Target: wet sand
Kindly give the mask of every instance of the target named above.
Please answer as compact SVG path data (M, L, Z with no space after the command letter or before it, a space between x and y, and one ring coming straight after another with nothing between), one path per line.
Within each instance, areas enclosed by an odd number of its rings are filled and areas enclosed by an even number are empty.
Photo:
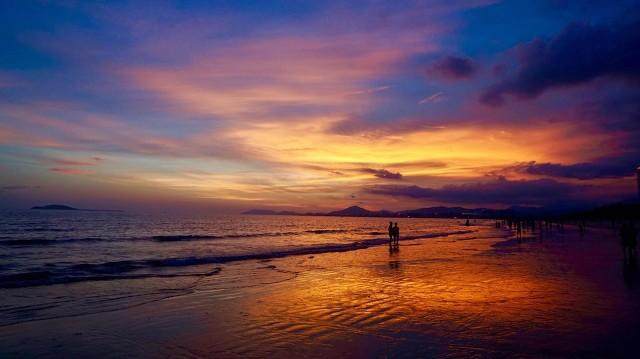
M96 313L51 313L52 319L39 319L0 327L0 357L208 357L300 357L387 357L441 356L446 357L639 357L640 306L637 271L623 266L621 250L613 230L590 229L583 238L570 227L563 233L516 240L509 232L485 226L473 226L475 233L400 242L399 251L392 251L385 245L345 252L294 256L269 260L251 260L206 267L213 274L197 278L158 278L123 281L120 285L164 288L162 292L145 298L133 297L122 305ZM53 291L92 290L84 284L67 284L48 289Z

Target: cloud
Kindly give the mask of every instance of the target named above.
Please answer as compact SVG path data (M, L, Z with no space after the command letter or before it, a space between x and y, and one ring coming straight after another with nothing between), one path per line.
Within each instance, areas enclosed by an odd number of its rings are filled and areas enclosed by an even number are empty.
M384 179L397 180L403 179L402 178L402 174L398 172L392 172L385 169L384 169L363 168L359 170L364 173L368 173L372 174L376 177Z
M606 178L619 178L631 176L635 173L635 169L640 165L640 157L616 158L618 157L609 157L590 162L578 163L569 165L557 163L538 163L534 161L509 167L507 169L522 173L553 177L586 180Z
M109 152L155 156L205 158L212 157L228 159L238 159L257 158L256 151L227 130L203 125L197 132L175 135L166 133L155 128L110 115L86 110L83 105L70 102L26 102L19 105L6 105L1 107L0 114L9 120L14 120L8 136L3 136L3 130L0 126L0 144L24 146L104 153ZM89 159L61 159L43 156L41 161L57 166L82 166L97 165L105 160L101 157L95 156Z
M552 39L537 39L519 46L515 49L519 62L516 71L490 86L481 94L480 102L492 106L499 106L503 104L505 95L511 95L520 99L532 99L550 89L578 85L600 77L608 76L625 80L637 84L640 79L640 67L636 64L640 63L640 21L621 22L610 26L581 23L572 23Z
M379 87L370 88L362 90L355 91L350 93L345 94L347 95L362 95L371 94L379 92L388 90L391 86L377 86Z
M77 160L63 159L51 158L50 161L51 162L57 165L64 166L95 166L99 164L103 159L99 157L92 157L88 160L81 161Z
M368 193L396 197L406 197L416 199L425 199L450 203L500 204L517 205L542 205L571 199L575 193L586 187L559 182L551 179L523 180L509 180L504 177L499 177L495 180L459 185L448 185L441 188L427 188L414 185L410 186L392 185L380 185L368 187L364 190Z
M376 121L366 117L356 116L351 116L336 122L327 127L326 132L330 134L334 134L347 136L356 135L366 135L369 137L378 137L423 131L434 131L441 130L446 127L436 122L435 125L430 118L419 117L397 118L392 121Z
M74 175L85 175L94 174L95 172L93 171L75 168L55 167L51 168L49 168L49 171L54 172L65 174Z
M209 47L209 53L203 54L182 66L133 66L122 69L119 74L137 87L157 95L175 106L176 112L205 116L214 116L220 120L241 120L245 122L265 122L282 121L284 116L295 119L308 116L308 111L324 115L367 104L377 93L390 89L389 85L363 89L361 85L396 70L395 65L415 52L420 41L418 36L401 36L392 41L385 41L386 37L397 35L380 30L375 33L347 33L330 36L319 34L282 35L238 40L229 45Z
M465 57L447 56L437 61L429 68L428 72L442 78L450 80L456 80L467 79L473 77L477 71L477 67L478 67L472 59Z
M640 143L636 140L640 134L640 91L628 91L622 94L617 94L603 98L598 98L584 102L578 107L576 116L580 118L598 124L603 130L622 130L630 133L634 133L633 138L636 148L640 149Z
M445 99L443 92L438 92L426 97L417 103L420 104L420 105L428 103L435 103L440 102Z

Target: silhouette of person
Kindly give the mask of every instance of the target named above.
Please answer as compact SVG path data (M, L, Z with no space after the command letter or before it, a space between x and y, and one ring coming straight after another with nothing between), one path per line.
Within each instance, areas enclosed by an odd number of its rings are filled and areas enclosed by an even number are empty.
M399 240L400 232L397 221L394 225L393 229L393 233L395 242L395 244L398 244Z
M389 240L390 240L389 244L391 245L393 243L394 239L394 233L393 222L389 222L388 230Z

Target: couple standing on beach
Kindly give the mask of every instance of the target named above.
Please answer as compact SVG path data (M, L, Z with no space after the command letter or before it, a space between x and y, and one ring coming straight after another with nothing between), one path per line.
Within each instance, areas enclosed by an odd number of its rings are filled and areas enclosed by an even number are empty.
M400 232L397 221L395 224L393 222L389 222L388 230L390 241L390 245L394 244L398 245L399 238Z

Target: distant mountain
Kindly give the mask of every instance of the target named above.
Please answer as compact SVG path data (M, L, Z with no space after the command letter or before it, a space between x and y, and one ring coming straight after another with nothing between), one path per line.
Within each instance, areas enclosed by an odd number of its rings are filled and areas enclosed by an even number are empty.
M484 208L469 209L461 207L447 207L439 206L437 207L430 207L396 212L398 217L421 217L436 218L469 217L493 216L495 210L492 210Z
M373 212L358 206L352 206L342 210L334 211L327 213L327 215L332 216L359 216L357 217L364 216L370 216L374 213Z
M290 215L313 216L328 216L351 217L411 217L434 218L457 218L461 217L470 218L487 218L494 217L498 210L484 209L486 208L474 209L468 209L460 207L433 207L402 211L395 212L386 210L374 211L368 210L359 206L352 206L341 210L333 211L326 213L302 213L287 211L278 211L263 209L254 209L243 212L243 214L256 215Z
M545 218L562 216L566 216L571 214L588 213L582 212L576 206L554 207L542 207L514 206L504 209L476 208L452 207L447 207L441 206L399 211L394 212L385 210L377 211L371 211L359 206L352 206L341 210L324 213L302 213L287 211L279 211L260 209L253 209L242 213L245 214L272 215L326 216L355 217L393 217L416 218ZM628 212L633 205L625 205L623 211Z
M65 205L57 204L52 204L48 205L40 206L35 206L30 209L37 210L79 210L79 209Z

